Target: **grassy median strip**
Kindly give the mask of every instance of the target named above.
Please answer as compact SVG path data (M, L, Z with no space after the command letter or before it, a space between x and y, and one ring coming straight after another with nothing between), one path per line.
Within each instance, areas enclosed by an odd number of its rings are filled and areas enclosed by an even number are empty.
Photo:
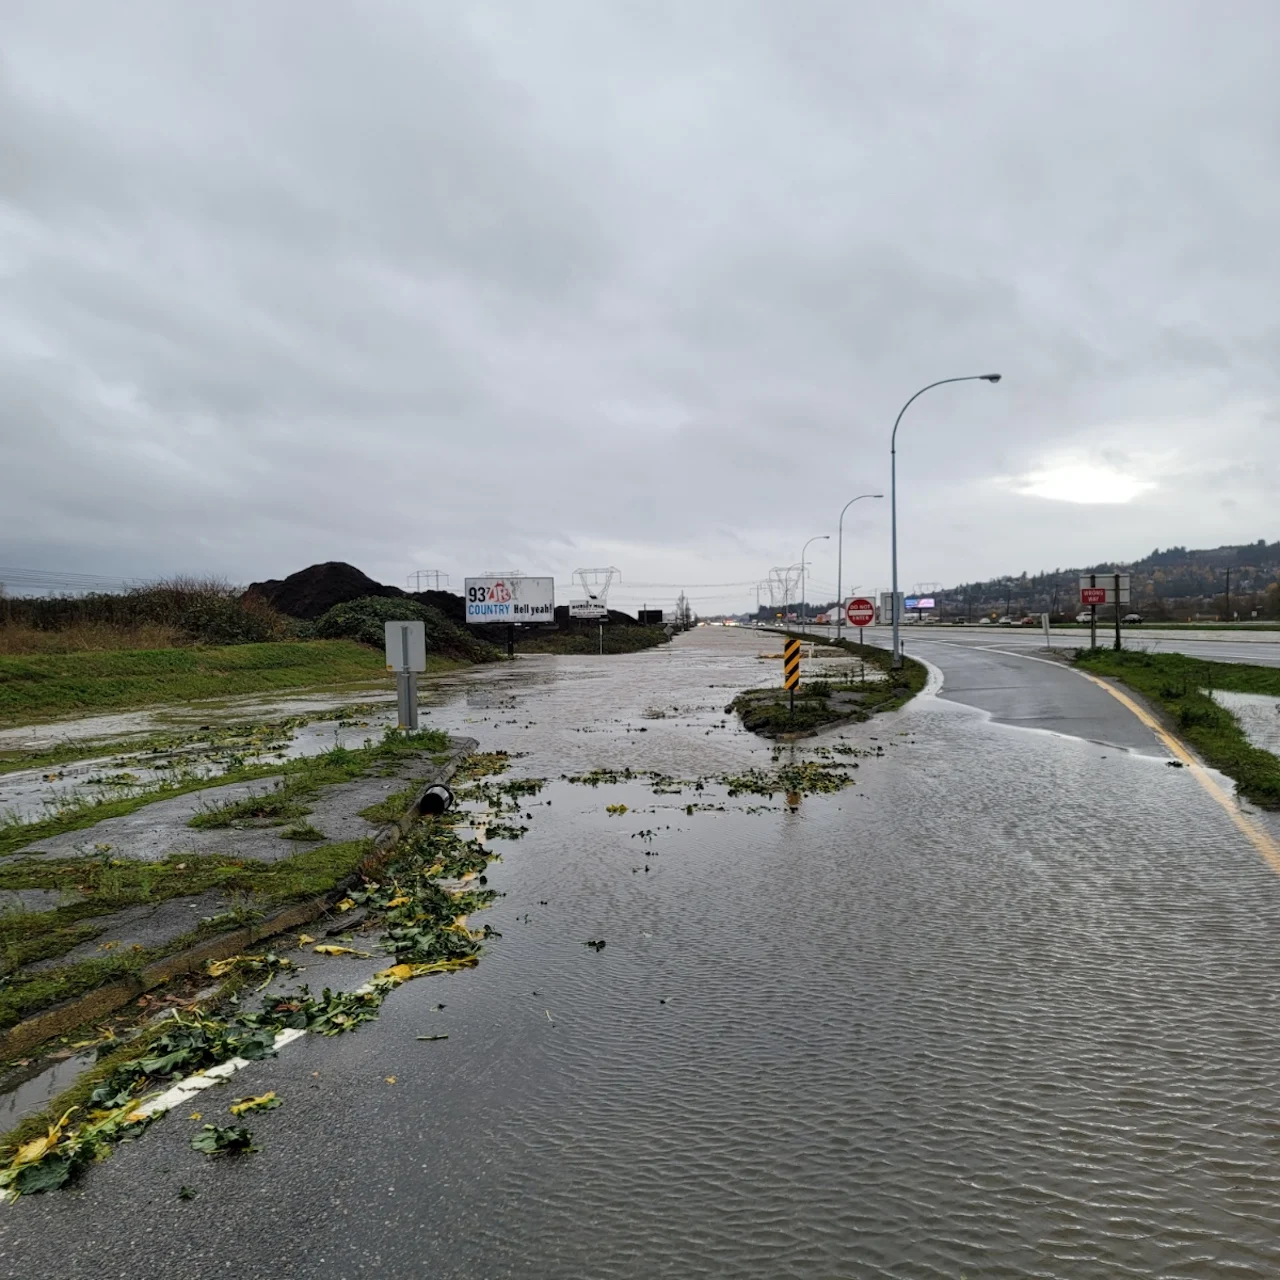
M372 850L371 838L327 844L273 863L213 857L174 859L167 863L117 862L108 868L118 879L110 897L96 897L47 912L17 912L0 918L0 949L7 980L0 987L0 1030L13 1025L29 1014L140 970L155 960L265 916L280 906L318 896L342 882ZM60 954L102 933L92 918L138 904L191 895L214 888L225 891L230 904L226 911L203 921L197 928L158 947L105 948L102 955L36 972L25 971L19 966ZM55 876L61 873L67 885L85 873L74 866L49 864Z
M1240 795L1262 808L1280 809L1280 757L1250 744L1235 716L1211 698L1210 690L1280 696L1280 668L1207 661L1179 654L1097 649L1080 651L1075 664L1092 674L1117 679L1163 710L1178 733L1211 765L1235 780Z
M901 668L892 669L892 656L888 650L847 641L834 643L803 637L806 643L830 644L858 658L884 676L869 682L818 678L807 682L797 689L793 711L789 692L780 687L746 690L729 705L740 717L745 728L764 737L809 736L827 725L865 721L878 712L897 710L924 688L928 677L925 665L906 657Z
M145 650L113 650L60 654L0 655L0 727L38 722L57 717L232 696L370 681L386 674L383 655L365 645L341 641L299 641ZM436 658L433 669L446 670L459 664Z

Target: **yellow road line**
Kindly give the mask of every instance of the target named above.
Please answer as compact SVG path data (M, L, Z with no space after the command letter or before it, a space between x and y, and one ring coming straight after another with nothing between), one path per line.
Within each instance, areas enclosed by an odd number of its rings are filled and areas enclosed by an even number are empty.
M1234 797L1224 790L1216 780L1179 740L1171 734L1144 708L1124 692L1102 679L1084 672L1076 672L1111 695L1133 714L1189 769L1206 792L1221 805L1237 828L1254 846L1274 871L1280 874L1280 843L1266 830L1254 822L1249 815L1240 810Z

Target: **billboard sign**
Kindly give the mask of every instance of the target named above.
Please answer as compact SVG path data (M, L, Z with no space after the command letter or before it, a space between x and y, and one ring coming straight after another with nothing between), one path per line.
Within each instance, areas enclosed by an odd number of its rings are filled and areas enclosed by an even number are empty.
M554 623L554 579L550 577L506 577L466 577L464 593L467 623L473 625L497 623Z
M934 597L925 596L927 597L907 597L903 603L903 608L908 611L917 610L926 610L936 608L936 601Z
M578 600L569 602L569 616L573 618L606 621L608 612L607 607L594 600Z

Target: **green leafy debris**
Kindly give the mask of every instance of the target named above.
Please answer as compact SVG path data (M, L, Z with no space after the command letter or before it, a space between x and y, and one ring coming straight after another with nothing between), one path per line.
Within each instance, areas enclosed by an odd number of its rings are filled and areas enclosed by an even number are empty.
M250 1129L240 1126L222 1126L211 1124L205 1124L191 1137L190 1144L192 1148L211 1156L248 1154L259 1150L253 1143L253 1134Z
M225 1016L175 1013L159 1035L150 1036L136 1054L114 1064L87 1096L90 1108L108 1108L112 1126L67 1128L67 1115L47 1134L19 1148L10 1171L0 1171L0 1187L13 1194L64 1185L87 1158L94 1158L142 1117L137 1108L142 1096L157 1086L237 1057L252 1061L274 1055L276 1035L289 1027L323 1035L343 1034L376 1017L387 995L405 981L429 974L449 972L477 964L485 938L496 936L492 929L471 930L467 916L488 906L497 895L483 886L481 874L492 857L478 841L462 839L447 821L419 823L398 846L382 880L367 880L350 894L382 926L380 945L395 961L358 990L346 992L326 988L317 997L307 987L267 997L260 1011L244 1010L235 995ZM205 1124L192 1145L211 1154L250 1149L248 1131ZM244 972L283 963L269 951L261 957L237 957L221 973ZM232 1110L271 1109L279 1101L270 1093L232 1103Z

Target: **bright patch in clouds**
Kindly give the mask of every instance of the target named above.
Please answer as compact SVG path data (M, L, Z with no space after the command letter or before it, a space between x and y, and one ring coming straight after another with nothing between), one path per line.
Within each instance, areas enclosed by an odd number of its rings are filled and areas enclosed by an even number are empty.
M1014 480L1012 487L1019 494L1059 501L1087 504L1123 504L1156 487L1155 482L1128 475L1109 466L1085 463L1065 463L1034 471Z

